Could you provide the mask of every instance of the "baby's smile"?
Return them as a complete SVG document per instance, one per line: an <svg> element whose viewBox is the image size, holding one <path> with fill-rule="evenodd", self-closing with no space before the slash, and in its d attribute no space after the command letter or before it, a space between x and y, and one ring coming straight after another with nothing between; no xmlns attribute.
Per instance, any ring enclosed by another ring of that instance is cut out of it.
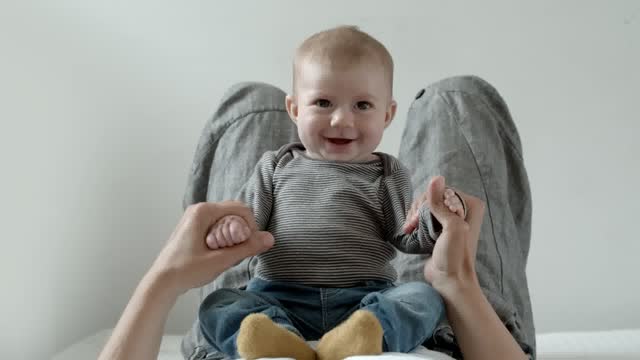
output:
<svg viewBox="0 0 640 360"><path fill-rule="evenodd" d="M306 154L312 158L338 161L357 162L367 161L375 157L373 153L379 144L384 130L391 120L395 111L395 103L392 98L389 79L383 66L374 61L361 61L345 67L338 67L315 61L301 61L298 66L295 89L297 95L288 97L288 109L292 118L296 122L300 139L306 149Z"/></svg>
<svg viewBox="0 0 640 360"><path fill-rule="evenodd" d="M355 139L337 138L326 138L326 140L333 144L338 145L347 145L351 143Z"/></svg>

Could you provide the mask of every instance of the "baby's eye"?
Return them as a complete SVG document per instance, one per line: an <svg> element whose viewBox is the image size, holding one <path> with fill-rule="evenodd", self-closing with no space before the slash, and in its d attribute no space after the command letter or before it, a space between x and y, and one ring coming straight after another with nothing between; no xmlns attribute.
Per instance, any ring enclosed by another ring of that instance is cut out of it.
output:
<svg viewBox="0 0 640 360"><path fill-rule="evenodd" d="M325 99L319 99L315 101L315 105L322 108L327 108L331 106L331 102L329 100Z"/></svg>
<svg viewBox="0 0 640 360"><path fill-rule="evenodd" d="M357 101L356 107L360 110L367 110L373 107L373 106L370 102L366 101L359 101L358 103Z"/></svg>

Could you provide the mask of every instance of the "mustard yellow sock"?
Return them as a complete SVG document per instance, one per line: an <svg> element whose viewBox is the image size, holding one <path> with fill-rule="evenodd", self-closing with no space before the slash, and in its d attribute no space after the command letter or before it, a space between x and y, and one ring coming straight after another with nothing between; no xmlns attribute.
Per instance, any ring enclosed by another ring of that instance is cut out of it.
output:
<svg viewBox="0 0 640 360"><path fill-rule="evenodd" d="M245 359L249 360L267 357L284 357L293 358L299 360L315 360L316 356L315 351L301 338L296 334L275 323L267 316L263 314L251 314L242 321L237 339L237 349L239 354Z"/></svg>
<svg viewBox="0 0 640 360"><path fill-rule="evenodd" d="M358 310L351 315L348 319L324 335L320 340L317 346L316 351L319 360L341 360L349 356L364 355L378 355L382 353L383 330L379 321L373 313L365 310Z"/></svg>

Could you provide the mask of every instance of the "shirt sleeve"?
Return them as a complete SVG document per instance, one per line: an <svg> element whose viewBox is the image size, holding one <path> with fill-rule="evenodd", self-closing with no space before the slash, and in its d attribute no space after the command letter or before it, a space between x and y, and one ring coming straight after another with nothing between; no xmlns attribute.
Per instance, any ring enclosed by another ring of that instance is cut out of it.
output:
<svg viewBox="0 0 640 360"><path fill-rule="evenodd" d="M423 205L419 211L419 220L417 228L409 234L405 234L402 228L405 222L408 211L412 203L412 192L411 182L408 170L401 165L398 169L383 179L383 186L384 190L381 194L382 198L383 211L385 218L385 236L392 245L402 252L412 254L431 254L435 245L435 241L440 234L442 229L441 225L431 213L427 206Z"/></svg>
<svg viewBox="0 0 640 360"><path fill-rule="evenodd" d="M257 225L258 231L266 231L268 227L273 204L273 177L276 165L276 153L271 151L264 154L260 159L256 165L252 175L239 193L237 200L244 202L248 206L252 209Z"/></svg>

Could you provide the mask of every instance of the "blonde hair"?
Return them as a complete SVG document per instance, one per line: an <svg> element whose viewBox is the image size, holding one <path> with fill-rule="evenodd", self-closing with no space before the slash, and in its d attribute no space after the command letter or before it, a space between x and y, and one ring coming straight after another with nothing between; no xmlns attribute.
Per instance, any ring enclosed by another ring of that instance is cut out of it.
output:
<svg viewBox="0 0 640 360"><path fill-rule="evenodd" d="M368 34L362 31L357 26L339 26L334 28L319 32L306 39L296 50L293 63L293 88L294 94L296 87L296 75L303 61L309 61L341 69L367 62L377 63L382 66L389 81L390 90L393 84L393 61L389 52L383 44Z"/></svg>

